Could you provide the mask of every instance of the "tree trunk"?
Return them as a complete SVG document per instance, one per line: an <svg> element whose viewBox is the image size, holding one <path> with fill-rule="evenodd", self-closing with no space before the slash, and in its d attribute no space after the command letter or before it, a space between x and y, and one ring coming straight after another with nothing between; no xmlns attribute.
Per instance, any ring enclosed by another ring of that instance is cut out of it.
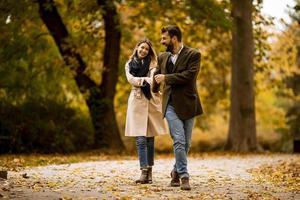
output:
<svg viewBox="0 0 300 200"><path fill-rule="evenodd" d="M123 148L123 143L121 142L120 135L115 116L114 105L114 99L116 91L116 86L118 78L119 59L120 51L121 34L120 25L120 20L115 6L114 1L106 0L98 0L98 5L102 8L103 12L103 16L105 28L105 39L104 58L103 65L104 69L102 75L102 81L99 92L100 97L101 101L100 108L96 110L92 114L98 117L93 117L98 121L93 124L99 123L99 127L97 127L95 145L97 146L101 146L106 143L110 143L111 140L118 140L118 142L114 142L115 144L115 148L119 148L120 144Z"/></svg>
<svg viewBox="0 0 300 200"><path fill-rule="evenodd" d="M40 16L46 26L53 37L58 48L67 66L74 70L76 83L82 94L89 94L86 100L90 113L95 132L94 147L97 148L108 148L115 151L119 151L124 149L118 128L114 110L114 103L115 89L118 73L118 63L120 51L120 40L121 36L116 18L117 14L114 4L106 7L106 1L102 1L104 6L100 5L104 12L103 16L105 23L105 36L104 63L105 70L102 75L102 82L100 86L97 86L95 82L87 76L84 72L86 65L81 56L78 52L76 47L72 44L67 30L54 4L53 0L38 0ZM107 15L115 20L112 21L107 19Z"/></svg>
<svg viewBox="0 0 300 200"><path fill-rule="evenodd" d="M240 151L244 152L257 150L256 131L255 108L254 83L253 57L254 53L253 33L252 26L252 0L231 0L232 6L232 13L234 21L234 27L232 33L232 69L231 92L230 120L228 137L225 149L235 151Z"/></svg>

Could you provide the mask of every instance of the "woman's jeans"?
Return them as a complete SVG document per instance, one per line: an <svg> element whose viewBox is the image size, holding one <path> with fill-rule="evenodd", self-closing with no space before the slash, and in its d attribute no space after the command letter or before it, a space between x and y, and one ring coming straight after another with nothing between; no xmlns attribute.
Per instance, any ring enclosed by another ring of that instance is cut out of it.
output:
<svg viewBox="0 0 300 200"><path fill-rule="evenodd" d="M192 131L194 123L194 118L192 118L187 120L183 120L179 119L177 115L173 106L169 104L167 107L166 114L166 118L168 122L169 127L171 136L173 140L173 147L175 155L175 162L176 160L174 167L175 171L179 174L180 178L186 177L190 177L189 176L187 168L187 155L189 151L191 144Z"/></svg>
<svg viewBox="0 0 300 200"><path fill-rule="evenodd" d="M141 169L145 169L146 168L154 165L154 137L151 137L140 136L136 137L136 143L139 160Z"/></svg>

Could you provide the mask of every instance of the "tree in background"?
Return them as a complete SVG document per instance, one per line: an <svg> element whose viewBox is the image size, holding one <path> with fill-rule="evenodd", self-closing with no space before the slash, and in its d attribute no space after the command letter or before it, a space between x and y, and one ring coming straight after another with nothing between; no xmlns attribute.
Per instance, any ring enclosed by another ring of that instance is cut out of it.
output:
<svg viewBox="0 0 300 200"><path fill-rule="evenodd" d="M0 129L0 152L69 152L89 149L93 138L93 132L91 123L84 106L79 109L74 109L74 102L82 102L81 98L77 95L70 97L71 94L78 94L75 85L70 79L70 73L64 66L63 60L59 59L58 52L49 34L43 27L37 11L37 4L32 1L20 1L11 0L0 2L0 29L2 33L0 37Z"/></svg>
<svg viewBox="0 0 300 200"><path fill-rule="evenodd" d="M87 96L86 100L91 116L95 131L94 146L96 148L107 148L115 150L122 150L124 147L122 142L120 136L115 116L114 107L115 86L117 82L120 49L121 31L119 25L119 18L113 1L97 1L99 6L103 11L103 16L105 27L105 36L104 59L103 61L104 65L102 76L102 81L100 85L98 85L85 73L86 65L77 49L74 45L53 1L54 0L39 0L39 10L41 18L47 27L53 37L66 64L73 69L77 85L81 92Z"/></svg>
<svg viewBox="0 0 300 200"><path fill-rule="evenodd" d="M236 151L253 151L257 150L256 131L255 108L254 81L254 69L253 65L254 47L253 39L252 16L253 5L252 4L252 0L238 1L240 0L231 0L232 6L232 13L234 24L232 35L232 54L231 99L229 132L226 147L226 149Z"/></svg>
<svg viewBox="0 0 300 200"><path fill-rule="evenodd" d="M275 124L282 124L277 131L281 134L280 141L281 139L281 146L280 150L285 152L298 151L297 145L299 142L299 129L300 111L299 96L300 90L299 85L300 81L299 68L299 48L300 44L299 37L300 32L299 23L299 1L296 1L296 6L290 11L290 15L293 19L291 23L286 25L284 30L273 36L271 51L267 52L269 59L268 58L269 72L269 79L264 78L272 87L267 91L275 91L276 102L277 108L281 108L281 112L274 113L274 110L268 110L269 114L268 117L270 121L275 119L274 116L283 115L283 118Z"/></svg>
<svg viewBox="0 0 300 200"><path fill-rule="evenodd" d="M300 42L299 38L300 34L300 1L296 0L296 4L294 8L294 12L290 13L293 20L293 23L288 27L289 31L293 34L293 43L292 41L295 51L295 56L293 60L295 63L295 70L293 70L291 75L286 79L287 86L292 89L293 93L293 102L289 109L287 113L288 119L288 123L290 127L290 132L292 133L293 137L293 151L299 153L300 151L300 96Z"/></svg>

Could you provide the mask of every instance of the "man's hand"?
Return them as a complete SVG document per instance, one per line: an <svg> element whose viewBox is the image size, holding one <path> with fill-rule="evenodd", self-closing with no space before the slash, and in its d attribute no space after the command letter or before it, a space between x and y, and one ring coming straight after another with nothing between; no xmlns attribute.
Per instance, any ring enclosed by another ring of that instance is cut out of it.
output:
<svg viewBox="0 0 300 200"><path fill-rule="evenodd" d="M161 74L158 74L154 76L155 81L159 84L164 81L165 81L165 75Z"/></svg>

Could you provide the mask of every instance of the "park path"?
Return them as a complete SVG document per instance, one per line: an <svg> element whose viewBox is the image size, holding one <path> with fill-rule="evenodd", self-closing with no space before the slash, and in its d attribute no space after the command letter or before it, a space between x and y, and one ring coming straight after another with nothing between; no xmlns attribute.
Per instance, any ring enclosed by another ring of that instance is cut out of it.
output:
<svg viewBox="0 0 300 200"><path fill-rule="evenodd" d="M56 165L26 168L20 171L8 173L8 180L0 182L2 189L0 193L3 199L34 199L38 200L43 199L129 199L226 199L300 199L300 191L296 189L290 189L276 185L266 181L257 181L250 171L264 165L275 165L281 162L300 162L299 155L278 154L272 155L254 155L232 156L220 156L206 157L196 156L189 159L189 170L191 177L190 183L192 187L192 191L182 191L178 188L167 187L170 180L169 175L173 161L173 158L162 158L156 159L153 171L154 181L152 185L135 185L134 180L139 177L138 160L113 160Z"/></svg>

